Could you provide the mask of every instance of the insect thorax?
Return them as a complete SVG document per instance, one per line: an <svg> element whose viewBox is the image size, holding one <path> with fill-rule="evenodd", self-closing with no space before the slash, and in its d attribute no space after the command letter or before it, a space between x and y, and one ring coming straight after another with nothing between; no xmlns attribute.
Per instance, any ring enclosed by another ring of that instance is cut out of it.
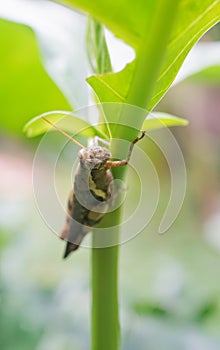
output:
<svg viewBox="0 0 220 350"><path fill-rule="evenodd" d="M85 149L81 149L78 154L79 159L80 161L80 165L87 168L91 170L94 169L100 169L104 167L105 167L106 163L111 157L111 153L106 148L99 146L93 146Z"/></svg>

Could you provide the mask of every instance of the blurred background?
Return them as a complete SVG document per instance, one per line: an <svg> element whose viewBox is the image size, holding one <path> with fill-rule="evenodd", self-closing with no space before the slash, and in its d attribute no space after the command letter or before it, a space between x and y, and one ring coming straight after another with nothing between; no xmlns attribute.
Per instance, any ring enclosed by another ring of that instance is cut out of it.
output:
<svg viewBox="0 0 220 350"><path fill-rule="evenodd" d="M32 168L33 160L40 138L26 139L22 131L24 124L31 118L41 113L52 110L71 110L86 106L91 102L91 93L84 79L90 74L85 45L86 17L48 1L7 0L0 3L0 64L1 68L0 83L0 285L0 348L6 350L32 349L43 350L75 349L80 350L89 349L90 323L90 249L82 248L66 262L62 260L64 245L46 226L36 207L32 190ZM191 123L185 128L172 128L172 132L180 145L185 158L188 180L185 200L178 218L166 234L158 236L158 227L169 198L170 186L170 175L165 159L159 149L147 138L139 145L147 153L158 172L161 192L158 208L149 225L135 238L120 247L120 294L122 329L122 350L138 349L163 350L176 348L186 350L216 350L220 348L220 162L219 154L220 146L220 26L218 25L209 31L195 47L184 64L173 86L157 107L161 111L169 112L188 119ZM114 38L112 34L106 31L110 52L115 70L119 70L135 56L133 50ZM53 160L57 135L53 134L50 146L39 165L45 180L41 184L47 188L48 158ZM62 169L57 176L66 196L65 173L69 165L64 160ZM135 200L136 193L130 173L130 199ZM50 207L50 198L45 198L48 203Z"/></svg>

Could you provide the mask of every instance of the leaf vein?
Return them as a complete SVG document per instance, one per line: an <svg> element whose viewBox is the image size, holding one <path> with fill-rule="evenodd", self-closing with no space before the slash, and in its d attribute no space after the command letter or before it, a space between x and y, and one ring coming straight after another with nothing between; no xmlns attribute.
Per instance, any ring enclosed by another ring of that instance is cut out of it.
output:
<svg viewBox="0 0 220 350"><path fill-rule="evenodd" d="M100 77L99 76L99 81L107 88L116 96L121 99L121 100L125 102L125 98L119 93L110 86L112 85L110 85L104 80Z"/></svg>

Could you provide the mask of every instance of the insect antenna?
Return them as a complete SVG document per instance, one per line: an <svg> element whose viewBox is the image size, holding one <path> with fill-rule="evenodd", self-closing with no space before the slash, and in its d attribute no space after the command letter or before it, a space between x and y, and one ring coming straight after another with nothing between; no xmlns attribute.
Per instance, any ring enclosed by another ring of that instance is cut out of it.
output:
<svg viewBox="0 0 220 350"><path fill-rule="evenodd" d="M47 119L47 118L43 116L42 119L58 131L65 136L71 141L79 146L84 149L87 147L84 146L83 145L73 138L67 133L58 127L53 123Z"/></svg>

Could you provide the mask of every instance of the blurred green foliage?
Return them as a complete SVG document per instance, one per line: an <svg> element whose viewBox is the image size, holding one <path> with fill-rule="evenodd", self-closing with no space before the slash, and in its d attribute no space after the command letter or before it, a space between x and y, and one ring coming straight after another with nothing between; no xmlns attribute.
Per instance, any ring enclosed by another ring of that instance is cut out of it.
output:
<svg viewBox="0 0 220 350"><path fill-rule="evenodd" d="M209 67L205 69L200 72L193 74L189 79L188 77L189 82L201 84L219 85L220 81L220 66L216 66L218 65L210 67Z"/></svg>
<svg viewBox="0 0 220 350"><path fill-rule="evenodd" d="M28 27L24 25L0 19L0 45L1 49L0 62L1 69L0 92L0 99L1 103L0 112L0 127L7 131L15 132L22 135L22 130L24 125L30 118L47 111L57 109L71 110L70 105L54 83L49 77L42 66L40 54L35 35L33 31Z"/></svg>

